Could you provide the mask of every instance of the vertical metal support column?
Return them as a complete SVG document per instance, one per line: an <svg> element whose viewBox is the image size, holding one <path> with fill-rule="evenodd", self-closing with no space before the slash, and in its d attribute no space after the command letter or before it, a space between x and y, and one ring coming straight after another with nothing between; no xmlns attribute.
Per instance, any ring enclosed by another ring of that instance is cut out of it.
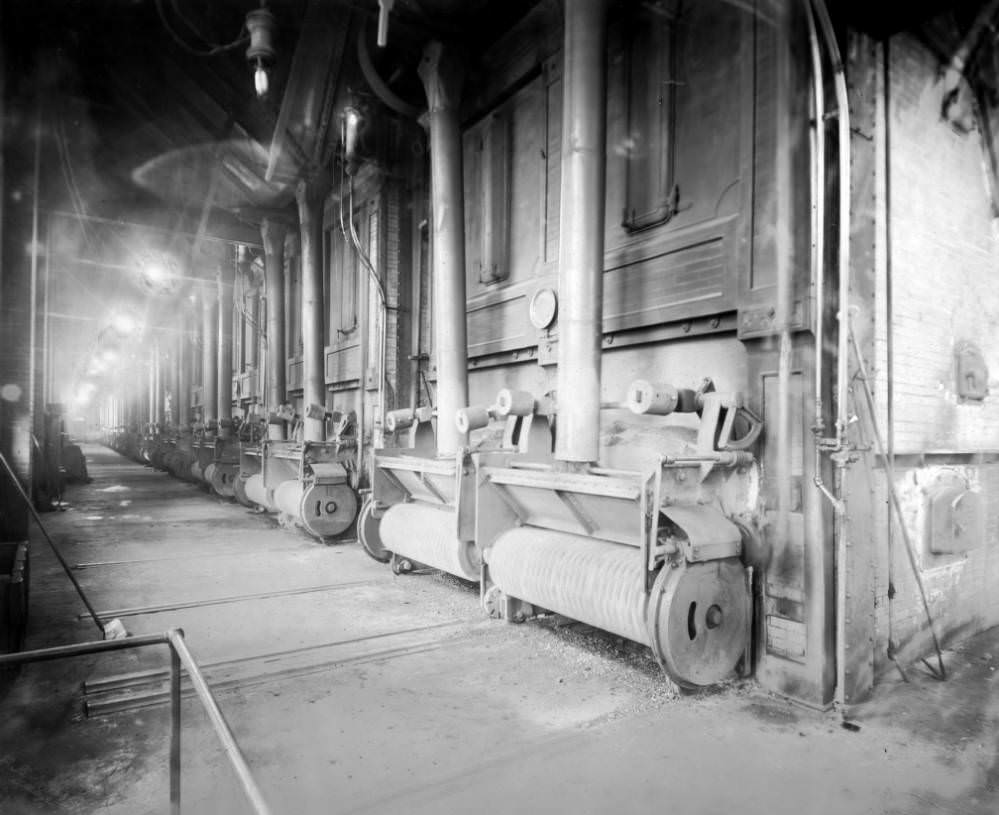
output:
<svg viewBox="0 0 999 815"><path fill-rule="evenodd" d="M157 354L156 349L155 340L150 341L150 349L148 365L148 403L146 413L146 422L151 425L155 423L156 400L156 358Z"/></svg>
<svg viewBox="0 0 999 815"><path fill-rule="evenodd" d="M157 427L162 423L163 419L164 398L162 353L158 337L154 342L154 399L153 422Z"/></svg>
<svg viewBox="0 0 999 815"><path fill-rule="evenodd" d="M177 337L176 354L177 378L177 395L175 401L176 406L174 420L178 428L185 427L190 423L190 397L192 372L190 354L190 342L188 334L190 323L189 316L186 312L181 315L180 330Z"/></svg>
<svg viewBox="0 0 999 815"><path fill-rule="evenodd" d="M582 463L598 461L599 440L604 244L606 128L606 0L567 0L565 7L564 64L564 84L559 278L558 425L556 458L563 461Z"/></svg>
<svg viewBox="0 0 999 815"><path fill-rule="evenodd" d="M171 707L170 763L170 802L172 815L180 815L181 809L181 706L182 702L181 687L181 662L178 654L172 646L170 652L170 685Z"/></svg>
<svg viewBox="0 0 999 815"><path fill-rule="evenodd" d="M306 413L313 404L325 408L325 381L322 269L319 233L322 224L320 207L315 190L303 179L296 188L301 237L302 325L303 349L303 402ZM323 419L313 419L306 415L304 419L304 437L306 441L325 441L325 423ZM363 369L361 375L362 393L364 374Z"/></svg>
<svg viewBox="0 0 999 815"><path fill-rule="evenodd" d="M265 408L268 413L275 413L286 399L286 370L284 270L284 245L286 229L283 225L265 217L261 225L261 235L264 248L266 312L266 355L262 367L266 379ZM273 433L281 425L270 425L269 432Z"/></svg>
<svg viewBox="0 0 999 815"><path fill-rule="evenodd" d="M220 437L227 438L231 436L232 402L232 390L233 302L235 267L235 253L231 252L224 258L219 270L217 289L218 309L217 401Z"/></svg>
<svg viewBox="0 0 999 815"><path fill-rule="evenodd" d="M437 452L443 455L454 454L467 439L456 428L455 417L458 410L468 404L466 297L465 272L462 149L458 115L463 65L436 40L426 47L418 72L424 85L428 102L431 163L431 203L433 231L433 276L434 350L437 366Z"/></svg>
<svg viewBox="0 0 999 815"><path fill-rule="evenodd" d="M215 289L206 285L202 290L203 308L202 387L203 421L206 425L218 417L217 367L218 345L218 336L216 294Z"/></svg>

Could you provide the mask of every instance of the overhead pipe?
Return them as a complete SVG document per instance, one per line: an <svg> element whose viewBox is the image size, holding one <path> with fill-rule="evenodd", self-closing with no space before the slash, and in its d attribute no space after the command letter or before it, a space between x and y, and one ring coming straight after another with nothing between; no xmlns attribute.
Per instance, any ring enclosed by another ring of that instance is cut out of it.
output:
<svg viewBox="0 0 999 815"><path fill-rule="evenodd" d="M426 47L418 71L427 95L430 140L431 187L433 238L434 351L437 365L437 450L439 455L453 455L467 442L467 435L459 432L454 420L458 410L468 405L467 344L462 157L462 146L458 111L464 66L436 40Z"/></svg>
<svg viewBox="0 0 999 815"><path fill-rule="evenodd" d="M606 140L606 20L607 0L568 0L565 5L562 139L562 165L559 277L558 423L556 459L582 465L599 460L600 379L603 291Z"/></svg>
<svg viewBox="0 0 999 815"><path fill-rule="evenodd" d="M971 26L953 53L945 71L944 78L945 94L953 93L959 86L961 79L965 77L969 61L980 40L986 29L993 28L993 21L999 12L999 0L990 0L981 7Z"/></svg>
<svg viewBox="0 0 999 815"><path fill-rule="evenodd" d="M321 416L317 418L310 415L313 405L325 409L325 384L322 269L319 234L321 227L321 212L316 193L305 180L301 180L296 189L301 239L301 254L303 367L304 437L306 441L325 441L325 419ZM362 385L365 372L361 371Z"/></svg>
<svg viewBox="0 0 999 815"><path fill-rule="evenodd" d="M267 385L265 400L266 412L275 415L286 398L285 299L284 294L284 246L286 229L284 225L270 218L264 218L261 225L261 234L264 251L266 316L265 354L264 367ZM284 438L283 424L270 424L267 429L271 438Z"/></svg>

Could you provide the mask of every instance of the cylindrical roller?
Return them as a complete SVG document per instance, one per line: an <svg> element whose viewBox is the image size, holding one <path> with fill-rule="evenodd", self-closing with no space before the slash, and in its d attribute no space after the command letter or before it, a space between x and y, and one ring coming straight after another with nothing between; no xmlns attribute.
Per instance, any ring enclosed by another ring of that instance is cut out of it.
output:
<svg viewBox="0 0 999 815"><path fill-rule="evenodd" d="M234 496L241 505L252 508L254 506L254 502L250 500L246 490L247 482L250 476L239 475L235 478L233 486L234 492Z"/></svg>
<svg viewBox="0 0 999 815"><path fill-rule="evenodd" d="M254 504L273 511L273 507L268 499L268 492L264 484L262 473L257 473L252 475L246 480L245 491L247 498Z"/></svg>
<svg viewBox="0 0 999 815"><path fill-rule="evenodd" d="M628 388L626 399L627 406L632 413L642 415L669 415L676 410L679 397L678 390L673 385L653 383L646 380L635 380Z"/></svg>
<svg viewBox="0 0 999 815"><path fill-rule="evenodd" d="M478 406L470 406L458 410L455 419L459 433L465 434L473 430L482 428L488 426L490 419L490 415L487 408Z"/></svg>
<svg viewBox="0 0 999 815"><path fill-rule="evenodd" d="M188 472L188 478L198 483L203 482L203 470L199 461L195 457L190 466Z"/></svg>
<svg viewBox="0 0 999 815"><path fill-rule="evenodd" d="M558 531L518 526L500 536L488 553L489 574L495 584L506 594L649 646L646 622L646 597L644 589L644 570L640 549Z"/></svg>
<svg viewBox="0 0 999 815"><path fill-rule="evenodd" d="M211 462L202 470L202 480L210 486L213 486L215 474L218 468L216 462Z"/></svg>
<svg viewBox="0 0 999 815"><path fill-rule="evenodd" d="M730 676L744 652L748 638L749 598L744 569L737 558L663 567L649 596L645 592L645 572L641 549L556 531L521 526L504 533L489 551L489 573L496 586L506 594L651 647L672 679L685 687L712 685Z"/></svg>
<svg viewBox="0 0 999 815"><path fill-rule="evenodd" d="M437 508L413 503L401 503L389 508L382 519L379 532L385 549L403 557L472 581L479 581L481 562L477 549L473 542L460 541L457 537L457 521L454 510Z"/></svg>
<svg viewBox="0 0 999 815"><path fill-rule="evenodd" d="M410 409L401 409L387 412L385 418L385 425L388 432L394 432L408 428L414 423L414 412Z"/></svg>
<svg viewBox="0 0 999 815"><path fill-rule="evenodd" d="M534 396L529 392L520 390L502 389L497 393L496 406L498 416L505 417L510 415L519 416L527 416L533 414L535 406Z"/></svg>
<svg viewBox="0 0 999 815"><path fill-rule="evenodd" d="M293 517L298 517L303 491L303 484L296 479L289 479L279 484L274 488L272 502L277 511Z"/></svg>

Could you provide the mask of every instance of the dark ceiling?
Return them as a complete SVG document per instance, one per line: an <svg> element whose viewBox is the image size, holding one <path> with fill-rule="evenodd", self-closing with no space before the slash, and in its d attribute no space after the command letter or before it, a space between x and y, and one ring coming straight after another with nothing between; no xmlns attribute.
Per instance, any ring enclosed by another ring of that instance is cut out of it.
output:
<svg viewBox="0 0 999 815"><path fill-rule="evenodd" d="M337 102L345 77L373 99L357 68L358 38L364 36L373 67L390 91L417 112L426 104L414 69L424 44L432 38L458 40L474 56L538 0L395 0L385 50L374 45L378 0L266 0L276 23L274 60L268 96L257 98L247 57L246 14L260 7L259 0L0 0L2 165L4 255L0 279L14 295L28 266L22 246L29 245L36 200L41 224L40 242L51 250L38 256L52 283L47 308L66 353L62 371L80 370L112 313L128 313L161 330L177 325L181 309L193 315L190 296L232 252L226 241L259 245L259 222L266 213L294 221L293 187L297 179L328 167L339 135ZM167 293L154 291L135 269L144 256L161 251L182 258L184 284Z"/></svg>

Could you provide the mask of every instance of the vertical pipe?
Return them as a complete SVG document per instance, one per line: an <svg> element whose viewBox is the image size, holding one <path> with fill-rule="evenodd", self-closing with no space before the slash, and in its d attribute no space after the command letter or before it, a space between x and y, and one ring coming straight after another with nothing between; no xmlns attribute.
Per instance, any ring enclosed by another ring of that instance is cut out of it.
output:
<svg viewBox="0 0 999 815"><path fill-rule="evenodd" d="M163 373L163 361L159 338L154 341L154 399L153 422L157 429L163 421L164 392Z"/></svg>
<svg viewBox="0 0 999 815"><path fill-rule="evenodd" d="M365 473L365 451L364 440L367 423L367 372L369 364L370 313L369 292L369 277L364 268L364 253L358 241L354 246L358 259L358 269L362 270L358 282L358 331L359 353L359 381L357 407L358 440L357 453L357 467L359 473ZM349 177L349 227L353 242L355 234L353 194L353 178ZM370 239L370 228L368 226L366 238Z"/></svg>
<svg viewBox="0 0 999 815"><path fill-rule="evenodd" d="M779 546L788 545L790 536L790 515L792 495L791 449L792 407L791 384L792 348L791 326L794 289L793 269L794 245L792 230L795 191L792 159L794 118L792 107L794 96L792 3L783 3L775 8L777 31L775 123L776 131L774 160L776 184L775 253L775 324L778 334L776 429L776 447L775 454L777 514L774 536Z"/></svg>
<svg viewBox="0 0 999 815"><path fill-rule="evenodd" d="M43 302L42 357L43 382L42 387L43 404L47 405L54 401L52 394L52 373L50 307L52 230L51 219L47 219L46 226Z"/></svg>
<svg viewBox="0 0 999 815"><path fill-rule="evenodd" d="M266 313L266 355L263 366L267 382L265 406L267 412L275 413L286 398L285 302L284 291L284 244L286 231L285 226L265 217L261 226L262 241L264 246Z"/></svg>
<svg viewBox="0 0 999 815"><path fill-rule="evenodd" d="M556 458L575 463L595 462L599 455L600 381L602 326L606 136L606 0L567 0L565 7L563 132L559 277L558 426Z"/></svg>
<svg viewBox="0 0 999 815"><path fill-rule="evenodd" d="M172 646L170 652L170 685L171 707L170 758L170 802L172 815L180 815L181 808L181 664L179 656Z"/></svg>
<svg viewBox="0 0 999 815"><path fill-rule="evenodd" d="M468 405L466 300L465 274L462 151L458 112L463 66L437 42L432 42L425 49L419 72L427 94L430 137L433 241L434 349L437 366L437 450L440 455L453 455L467 439L458 430L455 421L457 410Z"/></svg>
<svg viewBox="0 0 999 815"><path fill-rule="evenodd" d="M190 420L190 399L192 370L190 354L190 342L188 334L190 323L189 313L185 311L181 313L180 330L177 337L176 363L177 367L177 390L175 416L174 420L178 428L186 427Z"/></svg>
<svg viewBox="0 0 999 815"><path fill-rule="evenodd" d="M217 397L219 426L219 437L227 438L231 436L232 404L232 386L233 368L232 364L233 326L233 303L235 268L234 252L229 252L222 262L219 271L217 287L218 311Z"/></svg>
<svg viewBox="0 0 999 815"><path fill-rule="evenodd" d="M42 437L42 413L38 405L38 339L37 335L38 287L39 231L41 142L41 107L39 102L35 127L32 193L32 229L31 236L29 333L28 412L29 427L36 437ZM30 489L33 497L35 480L34 456L29 442L27 459Z"/></svg>
<svg viewBox="0 0 999 815"><path fill-rule="evenodd" d="M151 425L155 423L156 398L156 352L155 339L150 344L150 349L148 369L148 401L146 415L146 420L147 424Z"/></svg>
<svg viewBox="0 0 999 815"><path fill-rule="evenodd" d="M302 329L303 345L303 399L306 414L314 404L325 409L324 335L323 326L323 292L319 232L321 228L321 213L315 192L306 181L302 180L295 189L300 223L301 243ZM306 441L325 441L325 421L321 418L310 418L307 414L304 419L304 437ZM364 374L362 369L361 374L362 394Z"/></svg>
<svg viewBox="0 0 999 815"><path fill-rule="evenodd" d="M213 420L218 419L218 390L217 375L218 337L216 295L215 288L205 285L202 290L202 317L203 335L202 358L202 385L203 423L207 426Z"/></svg>

